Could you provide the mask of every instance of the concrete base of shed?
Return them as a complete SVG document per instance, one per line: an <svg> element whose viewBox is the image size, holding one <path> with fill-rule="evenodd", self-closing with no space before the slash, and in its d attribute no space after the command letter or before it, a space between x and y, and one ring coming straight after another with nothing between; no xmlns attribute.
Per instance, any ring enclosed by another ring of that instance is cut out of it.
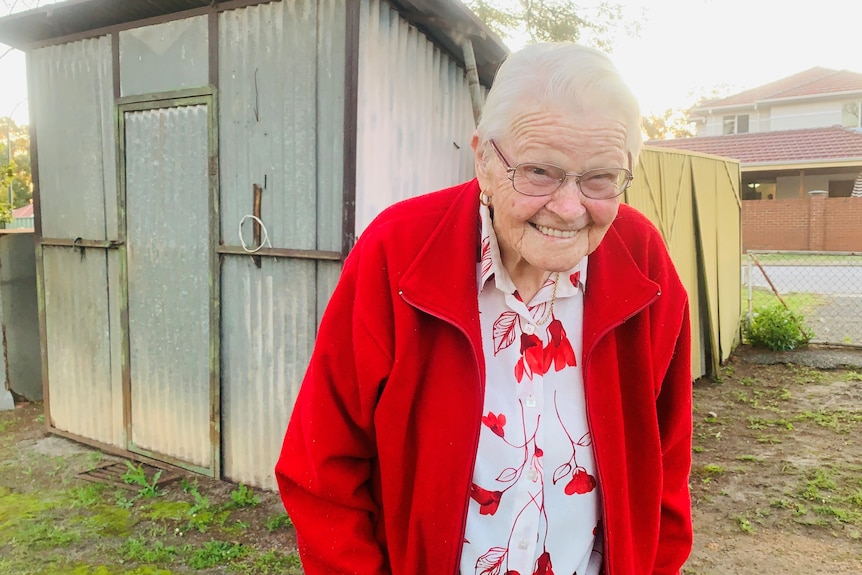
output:
<svg viewBox="0 0 862 575"><path fill-rule="evenodd" d="M4 389L0 391L0 411L14 410L15 406L13 397L10 391Z"/></svg>

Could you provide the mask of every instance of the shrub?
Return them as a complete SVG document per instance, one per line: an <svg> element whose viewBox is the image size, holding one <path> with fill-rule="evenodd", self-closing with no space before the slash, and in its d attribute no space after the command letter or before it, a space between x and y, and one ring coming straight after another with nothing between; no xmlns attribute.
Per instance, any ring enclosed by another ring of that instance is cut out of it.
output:
<svg viewBox="0 0 862 575"><path fill-rule="evenodd" d="M791 311L778 304L774 304L759 308L754 311L753 318L745 333L748 342L755 346L766 347L774 351L788 351L807 344L813 336L811 330L803 324L804 319L802 315Z"/></svg>

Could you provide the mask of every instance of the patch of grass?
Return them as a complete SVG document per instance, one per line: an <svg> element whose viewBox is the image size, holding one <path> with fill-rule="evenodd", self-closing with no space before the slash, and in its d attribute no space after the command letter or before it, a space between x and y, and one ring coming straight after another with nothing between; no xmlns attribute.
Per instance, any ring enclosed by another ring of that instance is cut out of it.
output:
<svg viewBox="0 0 862 575"><path fill-rule="evenodd" d="M293 525L291 519L286 513L282 514L276 515L267 519L265 525L266 529L271 532L282 528L289 527Z"/></svg>
<svg viewBox="0 0 862 575"><path fill-rule="evenodd" d="M81 485L70 488L67 492L71 507L76 508L84 508L93 506L101 502L103 494L107 487L106 485L95 483L88 483L85 485Z"/></svg>
<svg viewBox="0 0 862 575"><path fill-rule="evenodd" d="M736 459L740 461L755 462L763 462L763 458L754 455L750 455L746 454L747 455L741 455L736 457Z"/></svg>
<svg viewBox="0 0 862 575"><path fill-rule="evenodd" d="M705 448L701 446L693 446L692 449L693 453L703 453L705 450Z"/></svg>
<svg viewBox="0 0 862 575"><path fill-rule="evenodd" d="M257 556L251 561L235 565L233 568L247 575L300 575L303 573L301 563L299 557L296 553L284 554L274 551L270 551Z"/></svg>
<svg viewBox="0 0 862 575"><path fill-rule="evenodd" d="M793 431L793 426L792 422L784 418L775 420L750 416L748 419L748 428L754 430L762 430L771 427L781 427L789 431Z"/></svg>
<svg viewBox="0 0 862 575"><path fill-rule="evenodd" d="M831 517L843 524L853 524L862 523L862 514L858 511L846 509L832 505L822 505L813 507L812 510L815 514Z"/></svg>
<svg viewBox="0 0 862 575"><path fill-rule="evenodd" d="M783 442L780 438L774 436L768 435L762 435L757 438L757 442L761 444L768 444L770 445L779 444Z"/></svg>
<svg viewBox="0 0 862 575"><path fill-rule="evenodd" d="M221 565L227 564L243 557L249 553L249 549L241 544L237 543L215 540L211 540L199 548L194 550L189 557L187 563L191 567L197 569L206 569Z"/></svg>
<svg viewBox="0 0 862 575"><path fill-rule="evenodd" d="M129 510L109 505L97 504L88 509L93 514L80 520L81 525L83 525L88 533L94 533L104 537L109 537L113 536L124 537L128 536L138 520L133 518Z"/></svg>
<svg viewBox="0 0 862 575"><path fill-rule="evenodd" d="M22 546L34 551L56 550L57 548L68 547L78 542L81 538L81 532L70 529L61 523L53 523L49 521L39 520L20 524L10 538L9 542L13 547Z"/></svg>
<svg viewBox="0 0 862 575"><path fill-rule="evenodd" d="M163 542L158 540L150 542L139 538L129 538L123 543L119 549L119 553L124 560L140 563L160 564L169 563L177 557L181 550L174 546L166 546Z"/></svg>
<svg viewBox="0 0 862 575"><path fill-rule="evenodd" d="M182 501L156 501L142 507L144 517L154 521L166 520L177 521L182 521L191 515L192 504Z"/></svg>
<svg viewBox="0 0 862 575"><path fill-rule="evenodd" d="M804 485L801 490L800 496L807 500L822 500L822 491L831 491L836 489L837 484L828 472L821 468L819 468L809 473Z"/></svg>
<svg viewBox="0 0 862 575"><path fill-rule="evenodd" d="M803 366L797 366L794 370L797 383L801 384L812 383L821 383L825 377L824 373L811 367Z"/></svg>
<svg viewBox="0 0 862 575"><path fill-rule="evenodd" d="M849 433L855 424L862 423L862 413L850 412L841 410L833 411L828 411L822 410L815 412L807 411L799 414L794 417L794 421L808 421L822 427L827 428L837 433Z"/></svg>

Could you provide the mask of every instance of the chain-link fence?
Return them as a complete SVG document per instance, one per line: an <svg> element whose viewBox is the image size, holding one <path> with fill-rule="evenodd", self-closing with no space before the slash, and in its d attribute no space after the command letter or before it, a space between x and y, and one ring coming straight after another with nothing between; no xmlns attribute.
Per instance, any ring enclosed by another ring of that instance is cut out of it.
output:
<svg viewBox="0 0 862 575"><path fill-rule="evenodd" d="M862 347L862 253L762 251L749 251L743 258L743 304L749 323L753 313L757 308L775 303L782 305L803 316L805 324L813 331L812 343L836 344Z"/></svg>

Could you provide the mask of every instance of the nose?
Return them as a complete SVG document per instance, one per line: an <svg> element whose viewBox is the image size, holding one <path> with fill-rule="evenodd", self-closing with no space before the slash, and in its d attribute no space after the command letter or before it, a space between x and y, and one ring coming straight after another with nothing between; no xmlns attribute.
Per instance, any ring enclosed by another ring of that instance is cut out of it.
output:
<svg viewBox="0 0 862 575"><path fill-rule="evenodd" d="M583 203L584 198L574 177L569 177L564 181L562 186L555 191L550 200L545 206L548 210L553 212L559 216L565 221L571 222L580 217L587 211Z"/></svg>

